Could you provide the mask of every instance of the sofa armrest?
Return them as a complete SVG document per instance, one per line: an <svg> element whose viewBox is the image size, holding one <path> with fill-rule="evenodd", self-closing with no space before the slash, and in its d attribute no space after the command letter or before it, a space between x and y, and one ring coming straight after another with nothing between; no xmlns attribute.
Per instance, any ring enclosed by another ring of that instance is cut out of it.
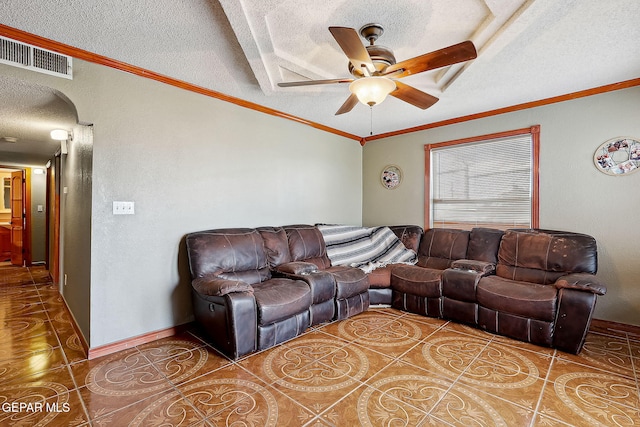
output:
<svg viewBox="0 0 640 427"><path fill-rule="evenodd" d="M491 274L495 271L495 264L488 262L467 259L455 260L451 265L451 268L455 269L473 271L480 273L484 275Z"/></svg>
<svg viewBox="0 0 640 427"><path fill-rule="evenodd" d="M576 273L563 276L557 279L554 286L558 289L571 289L590 292L599 295L604 295L607 290L606 285L597 279L595 275L584 273Z"/></svg>
<svg viewBox="0 0 640 427"><path fill-rule="evenodd" d="M208 276L208 277L197 278L192 281L192 286L195 291L204 296L223 296L231 293L244 292L254 293L251 285L245 282L237 280L222 279L217 277L212 277Z"/></svg>
<svg viewBox="0 0 640 427"><path fill-rule="evenodd" d="M301 275L305 275L314 272L318 271L318 267L314 264L309 262L300 261L296 261L279 265L274 269L278 272L286 274Z"/></svg>

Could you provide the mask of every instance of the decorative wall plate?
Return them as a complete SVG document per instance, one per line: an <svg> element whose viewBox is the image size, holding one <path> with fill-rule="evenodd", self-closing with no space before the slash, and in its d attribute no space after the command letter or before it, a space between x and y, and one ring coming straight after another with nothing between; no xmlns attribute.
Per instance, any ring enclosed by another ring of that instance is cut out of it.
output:
<svg viewBox="0 0 640 427"><path fill-rule="evenodd" d="M594 155L594 162L598 170L609 175L626 175L640 170L640 140L628 137L618 137L608 140L598 147Z"/></svg>
<svg viewBox="0 0 640 427"><path fill-rule="evenodd" d="M381 182L384 187L388 189L393 189L400 185L402 178L402 173L401 169L397 166L393 165L389 165L383 168L381 175Z"/></svg>

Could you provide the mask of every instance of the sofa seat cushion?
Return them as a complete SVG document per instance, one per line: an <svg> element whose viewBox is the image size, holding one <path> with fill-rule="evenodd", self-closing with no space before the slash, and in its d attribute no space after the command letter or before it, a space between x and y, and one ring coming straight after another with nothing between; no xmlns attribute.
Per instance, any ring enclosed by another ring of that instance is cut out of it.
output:
<svg viewBox="0 0 640 427"><path fill-rule="evenodd" d="M495 276L489 276L481 279L477 287L476 294L477 301L480 305L498 312L504 312L528 318L551 322L555 320L557 308L557 290L554 286L525 282L515 281Z"/></svg>
<svg viewBox="0 0 640 427"><path fill-rule="evenodd" d="M392 264L381 268L378 268L368 273L369 280L369 284L370 288L377 289L385 289L390 288L390 281Z"/></svg>
<svg viewBox="0 0 640 427"><path fill-rule="evenodd" d="M442 272L443 271L439 270L408 265L400 265L393 268L391 276L391 287L396 292L413 295L421 297L438 298L442 296L441 280Z"/></svg>
<svg viewBox="0 0 640 427"><path fill-rule="evenodd" d="M311 305L311 292L309 286L303 281L280 278L274 278L253 286L258 313L258 321L259 325L267 325L287 318L309 309Z"/></svg>
<svg viewBox="0 0 640 427"><path fill-rule="evenodd" d="M367 276L361 269L352 267L342 266L333 266L325 270L333 275L336 283L336 299L345 299L368 291L369 287L369 281Z"/></svg>

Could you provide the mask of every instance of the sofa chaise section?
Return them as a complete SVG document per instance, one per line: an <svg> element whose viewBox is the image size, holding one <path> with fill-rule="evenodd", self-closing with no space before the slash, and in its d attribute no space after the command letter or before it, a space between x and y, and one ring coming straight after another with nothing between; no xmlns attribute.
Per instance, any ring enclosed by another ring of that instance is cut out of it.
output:
<svg viewBox="0 0 640 427"><path fill-rule="evenodd" d="M392 301L391 276L392 270L402 264L391 264L384 267L377 268L367 274L369 279L369 291L370 305L391 305ZM419 248L423 233L422 227L414 225L397 225L389 227L403 244L404 247L417 253Z"/></svg>

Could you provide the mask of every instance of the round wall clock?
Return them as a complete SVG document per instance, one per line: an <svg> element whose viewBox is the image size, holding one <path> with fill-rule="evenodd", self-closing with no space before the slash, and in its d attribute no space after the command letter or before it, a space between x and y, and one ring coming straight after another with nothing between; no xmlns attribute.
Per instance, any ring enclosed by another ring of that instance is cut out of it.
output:
<svg viewBox="0 0 640 427"><path fill-rule="evenodd" d="M640 170L640 141L636 139L628 137L617 137L606 141L598 147L594 154L594 162L598 170L606 174L616 176L629 174Z"/></svg>
<svg viewBox="0 0 640 427"><path fill-rule="evenodd" d="M401 182L402 178L402 173L399 167L394 165L389 165L383 168L381 175L381 182L384 187L388 189L393 189L399 186Z"/></svg>

